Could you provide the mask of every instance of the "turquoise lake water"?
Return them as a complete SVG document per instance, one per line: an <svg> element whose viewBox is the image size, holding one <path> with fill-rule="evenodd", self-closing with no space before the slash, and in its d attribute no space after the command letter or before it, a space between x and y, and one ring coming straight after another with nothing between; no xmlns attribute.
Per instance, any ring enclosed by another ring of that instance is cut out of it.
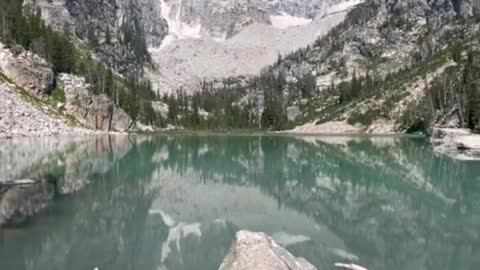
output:
<svg viewBox="0 0 480 270"><path fill-rule="evenodd" d="M60 185L70 178L89 183L78 192L68 195L57 194L47 208L28 220L25 225L0 229L0 270L66 270L121 269L216 270L227 253L236 231L243 229L266 232L295 255L304 257L319 269L334 269L335 262L353 262L372 270L480 270L480 162L455 160L435 153L425 138L375 137L200 136L158 136L95 137L76 141L21 170L23 175L31 173L47 175ZM12 154L11 167L19 166ZM32 145L46 145L39 138Z"/></svg>

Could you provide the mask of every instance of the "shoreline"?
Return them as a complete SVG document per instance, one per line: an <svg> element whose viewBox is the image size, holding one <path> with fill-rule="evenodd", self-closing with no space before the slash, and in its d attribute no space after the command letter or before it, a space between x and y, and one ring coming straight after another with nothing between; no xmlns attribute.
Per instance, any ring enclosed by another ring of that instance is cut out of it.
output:
<svg viewBox="0 0 480 270"><path fill-rule="evenodd" d="M35 138L46 138L60 136L66 136L70 137L83 136L112 135L143 135L186 136L268 136L277 137L288 136L311 137L356 137L354 138L363 137L367 138L370 137L397 137L420 138L429 138L426 134L387 133L302 133L277 131L273 132L271 131L254 131L250 132L246 131L238 132L231 132L211 131L207 130L203 131L161 131L163 130L146 132L142 131L121 132L111 131L105 131L85 129L79 129L79 131L67 132L53 132L29 134L4 134L0 133L0 140L22 139Z"/></svg>

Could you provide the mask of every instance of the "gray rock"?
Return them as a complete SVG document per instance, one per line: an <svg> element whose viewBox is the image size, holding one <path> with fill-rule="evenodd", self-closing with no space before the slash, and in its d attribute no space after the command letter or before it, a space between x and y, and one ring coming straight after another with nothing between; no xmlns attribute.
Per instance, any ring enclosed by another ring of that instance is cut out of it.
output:
<svg viewBox="0 0 480 270"><path fill-rule="evenodd" d="M141 9L140 13L141 17L140 21L141 21L145 33L145 37L148 45L154 47L159 47L165 37L168 33L168 25L166 21L162 16L161 9L161 0L137 0L138 4Z"/></svg>
<svg viewBox="0 0 480 270"><path fill-rule="evenodd" d="M42 180L41 182L26 185L16 186L2 190L0 185L0 226L9 225L17 225L23 223L25 220L34 215L47 206L49 202L53 199L54 193L54 189L52 185Z"/></svg>
<svg viewBox="0 0 480 270"><path fill-rule="evenodd" d="M289 253L288 251L279 245L270 237L263 233L258 233L247 231L240 231L236 233L236 238L229 252L219 269L222 270L255 270L259 269L266 270L316 270L315 266L311 264L303 258L298 258Z"/></svg>
<svg viewBox="0 0 480 270"><path fill-rule="evenodd" d="M174 0L172 1L164 1L165 5L171 10L168 16L168 20L186 24L193 29L197 26L201 26L201 34L206 35L213 38L226 39L230 38L238 33L242 30L255 22L263 24L271 24L269 15L265 9L265 3L262 1L238 0L202 0L192 1ZM171 32L174 33L181 29L171 29Z"/></svg>
<svg viewBox="0 0 480 270"><path fill-rule="evenodd" d="M302 114L299 107L297 106L291 106L287 108L287 119L290 121L296 121L300 116L301 118Z"/></svg>
<svg viewBox="0 0 480 270"><path fill-rule="evenodd" d="M66 112L76 118L81 123L89 128L110 131L118 131L123 132L127 131L132 127L133 123L132 119L107 96L105 94L95 95L89 92L90 85L86 83L85 79L77 76L66 74L61 74L58 79L59 85L64 89L66 101L65 108Z"/></svg>
<svg viewBox="0 0 480 270"><path fill-rule="evenodd" d="M72 127L65 123L60 115L57 115L48 108L38 106L34 106L23 98L16 92L15 87L4 83L0 83L0 139L2 138L42 136L46 136L62 134L79 134L86 133L86 130ZM0 147L0 156L3 155L2 151L4 147ZM12 142L8 144L0 144L3 146L8 147ZM37 145L31 149L39 150ZM1 174L1 165L0 167L0 175L5 176L5 174ZM26 157L30 158L33 156L29 155ZM26 141L21 142L26 144Z"/></svg>
<svg viewBox="0 0 480 270"><path fill-rule="evenodd" d="M96 44L95 52L102 61L122 73L128 73L140 69L140 62L132 49L132 45L125 40L125 29L129 29L140 38L144 40L147 46L158 46L168 33L168 25L161 15L160 0L114 0L110 1L88 0L24 0L24 6L33 9L40 8L44 21L57 30L62 30L65 24L69 26L72 37L84 42L90 42L93 36ZM111 37L111 43L107 44L104 40L108 31Z"/></svg>
<svg viewBox="0 0 480 270"><path fill-rule="evenodd" d="M433 128L432 131L431 138L435 140L436 139L451 139L460 136L466 136L471 135L471 131L469 129L449 128Z"/></svg>
<svg viewBox="0 0 480 270"><path fill-rule="evenodd" d="M467 129L455 128L432 128L431 141L433 145L436 152L447 155L453 158L463 160L476 160L480 159L480 135L472 134L471 130Z"/></svg>
<svg viewBox="0 0 480 270"><path fill-rule="evenodd" d="M30 52L17 47L15 54L0 43L0 72L4 74L7 78L31 93L32 95L41 96L48 94L52 88L54 80L54 74L50 67L45 60Z"/></svg>
<svg viewBox="0 0 480 270"><path fill-rule="evenodd" d="M162 103L164 102L157 101L153 101L151 102L153 110L158 114L162 116L162 118L167 119L168 115L169 107L168 109L168 104Z"/></svg>
<svg viewBox="0 0 480 270"><path fill-rule="evenodd" d="M280 69L286 67L287 75L297 76L301 73L319 71L318 81L330 82L332 77L337 81L350 78L355 70L358 73L367 69L363 63L369 63L374 59L382 58L382 62L376 70L377 73L387 73L420 60L425 59L444 47L455 37L456 27L462 28L461 21L456 18L472 19L471 16L479 16L478 9L478 4L473 1L457 1L459 7L454 6L453 1L447 0L428 1L424 0L410 0L406 1L388 0L373 0L357 6L347 17L340 26L309 48L305 50L303 59L291 61L286 59ZM417 30L422 27L428 22L433 29L425 35Z"/></svg>

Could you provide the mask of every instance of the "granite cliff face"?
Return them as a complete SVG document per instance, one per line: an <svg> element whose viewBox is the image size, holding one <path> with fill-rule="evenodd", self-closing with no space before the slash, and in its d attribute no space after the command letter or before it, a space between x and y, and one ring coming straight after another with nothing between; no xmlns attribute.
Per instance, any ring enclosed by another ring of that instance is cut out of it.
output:
<svg viewBox="0 0 480 270"><path fill-rule="evenodd" d="M162 43L160 47L151 47L150 52L158 70L150 70L149 76L156 90L161 93L177 91L180 87L189 92L199 90L202 79L212 80L238 76L250 76L259 74L261 69L275 62L280 54L284 55L311 44L316 38L325 34L333 27L343 21L348 10L362 1L356 0L333 1L327 0L305 1L268 1L264 0L248 1L214 0L192 1L162 1L162 15L166 20L169 27L169 33Z"/></svg>
<svg viewBox="0 0 480 270"><path fill-rule="evenodd" d="M73 36L77 38L82 42L91 44L99 58L121 73L129 73L140 68L143 63L142 56L135 52L135 48L140 42L146 46L155 46L159 45L168 32L168 27L161 15L160 2L153 0L118 0L112 1L94 0L24 0L24 7L33 9L40 8L44 22L58 30L63 30L67 27ZM107 35L110 36L110 42L107 42Z"/></svg>
<svg viewBox="0 0 480 270"><path fill-rule="evenodd" d="M368 68L382 73L389 72L425 59L454 40L459 29L463 27L462 20L472 20L480 14L478 2L441 0L435 1L418 0L400 1L378 1L372 0L360 5L350 12L345 21L326 36L318 41L310 48L305 51L300 59L286 60L284 66L293 66L287 69L293 73L310 72L316 76L320 87L325 87L330 85L332 78L338 80L351 76L354 70L362 71ZM473 24L466 32L473 32L478 28L478 24ZM371 65L375 61L375 66Z"/></svg>
<svg viewBox="0 0 480 270"><path fill-rule="evenodd" d="M113 100L104 94L100 95L94 95L84 78L66 74L62 74L56 78L51 68L44 59L35 54L20 48L9 49L0 42L0 137L27 136L38 136L59 134L84 133L80 128L76 127L69 117L73 118L85 127L95 130L112 131L119 131L124 132L133 127L133 121L124 111L115 104ZM65 97L64 101L53 100L50 95L54 87L56 83L57 90L62 89Z"/></svg>
<svg viewBox="0 0 480 270"><path fill-rule="evenodd" d="M170 28L171 38L192 38L209 37L220 40L229 39L249 25L255 22L266 24L271 24L268 14L261 4L255 1L248 1L242 0L238 1L228 0L203 0L195 1L173 0L162 0L162 14L169 24Z"/></svg>
<svg viewBox="0 0 480 270"><path fill-rule="evenodd" d="M201 0L197 1L175 0L117 0L113 1L95 0L25 0L24 7L33 9L39 8L46 23L61 31L67 28L78 40L93 47L95 53L102 61L122 74L142 72L143 65L149 67L149 77L157 92L173 92L181 87L191 91L196 91L202 78L213 79L244 75L256 75L261 69L275 61L279 53L286 54L308 45L343 20L347 10L363 0L303 0L299 1L285 0ZM205 68L205 66L218 66L223 68ZM151 60L146 50L147 46L152 56Z"/></svg>
<svg viewBox="0 0 480 270"><path fill-rule="evenodd" d="M349 5L353 2L361 2L352 0L303 0L299 1L285 0L202 0L195 1L176 0L162 0L161 5L162 15L168 23L170 32L172 36L169 38L193 38L208 37L220 41L232 38L246 28L255 23L272 26L296 26L305 24L316 18L320 17L328 13L341 10L342 6Z"/></svg>
<svg viewBox="0 0 480 270"><path fill-rule="evenodd" d="M99 130L125 132L129 130L133 127L133 122L130 117L126 114L124 110L120 108L105 94L95 95L88 91L92 87L85 82L84 78L66 74L61 74L58 80L59 85L65 90L65 110L69 115L74 116L77 120L90 129Z"/></svg>
<svg viewBox="0 0 480 270"><path fill-rule="evenodd" d="M49 93L52 89L54 81L54 74L45 60L32 53L21 48L16 48L13 50L8 49L0 42L0 72L11 80L16 84L24 88L32 94L36 96L40 96Z"/></svg>

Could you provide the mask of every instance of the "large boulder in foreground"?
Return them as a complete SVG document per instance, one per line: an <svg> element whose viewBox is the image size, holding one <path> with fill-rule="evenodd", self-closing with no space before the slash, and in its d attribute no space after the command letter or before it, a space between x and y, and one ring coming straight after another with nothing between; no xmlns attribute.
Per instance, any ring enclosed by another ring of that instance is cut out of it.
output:
<svg viewBox="0 0 480 270"><path fill-rule="evenodd" d="M30 52L19 47L13 49L9 49L0 42L0 72L4 74L7 78L19 86L30 92L32 94L39 97L46 95L51 91L54 81L54 73L46 61L40 57Z"/></svg>
<svg viewBox="0 0 480 270"><path fill-rule="evenodd" d="M120 108L107 96L103 94L95 95L89 92L90 85L86 82L84 78L67 74L61 74L58 79L58 82L65 92L65 109L68 114L73 116L82 124L91 129L95 129L107 131L115 131L124 132L129 130L133 124L132 120L124 110Z"/></svg>
<svg viewBox="0 0 480 270"><path fill-rule="evenodd" d="M317 270L313 265L303 258L298 258L289 253L288 251L276 243L272 238L265 234L247 231L240 231L236 233L236 238L228 254L225 258L219 269L220 270Z"/></svg>

